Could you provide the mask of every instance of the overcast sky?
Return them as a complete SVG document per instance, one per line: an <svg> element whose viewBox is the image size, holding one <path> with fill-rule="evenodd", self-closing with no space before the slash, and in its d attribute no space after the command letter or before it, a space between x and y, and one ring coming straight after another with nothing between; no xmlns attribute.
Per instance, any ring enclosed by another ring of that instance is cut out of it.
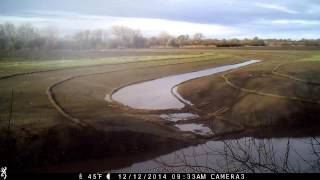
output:
<svg viewBox="0 0 320 180"><path fill-rule="evenodd" d="M89 29L108 28L114 25L122 25L137 29L148 36L156 35L163 31L167 32L174 35L185 34L191 34L200 32L211 38L250 38L256 36L264 38L290 38L294 39L309 38L320 38L320 0L223 0L1 0L0 11L0 23L9 22L18 24L27 23L31 23L38 27L51 28L57 29L61 32L73 32L82 29Z"/></svg>

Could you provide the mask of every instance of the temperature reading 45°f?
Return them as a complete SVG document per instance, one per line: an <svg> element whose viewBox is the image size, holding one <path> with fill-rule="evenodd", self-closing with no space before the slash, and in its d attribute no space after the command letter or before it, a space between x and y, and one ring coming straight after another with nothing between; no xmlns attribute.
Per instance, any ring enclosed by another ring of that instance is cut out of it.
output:
<svg viewBox="0 0 320 180"><path fill-rule="evenodd" d="M89 173L88 175L88 179L93 180L98 180L102 179L102 173L91 173L93 174Z"/></svg>

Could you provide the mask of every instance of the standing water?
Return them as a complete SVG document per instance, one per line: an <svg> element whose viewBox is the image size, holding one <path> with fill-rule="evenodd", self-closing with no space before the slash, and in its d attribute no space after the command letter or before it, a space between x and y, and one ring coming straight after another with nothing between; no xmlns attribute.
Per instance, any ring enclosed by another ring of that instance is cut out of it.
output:
<svg viewBox="0 0 320 180"><path fill-rule="evenodd" d="M234 140L210 141L201 145L185 148L163 156L147 161L136 163L128 167L122 169L114 170L114 172L222 172L276 172L280 173L287 172L320 172L320 168L319 164L320 160L320 138L315 137L295 138L276 138L260 139L248 137Z"/></svg>
<svg viewBox="0 0 320 180"><path fill-rule="evenodd" d="M256 63L261 61L257 60L250 60L245 62L237 64L222 66L199 71L170 76L140 83L127 86L118 90L111 96L112 100L116 101L135 109L159 110L172 109L180 109L184 107L184 103L188 103L190 103L178 95L175 88L173 93L171 92L172 88L173 88L179 84L189 80L214 74L242 67L251 64ZM109 98L109 95L105 96ZM176 96L180 98L178 100Z"/></svg>

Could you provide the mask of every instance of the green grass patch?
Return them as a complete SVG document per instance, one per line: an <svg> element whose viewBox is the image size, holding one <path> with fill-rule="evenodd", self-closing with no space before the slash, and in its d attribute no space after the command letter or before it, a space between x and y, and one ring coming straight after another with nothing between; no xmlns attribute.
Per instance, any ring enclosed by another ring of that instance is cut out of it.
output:
<svg viewBox="0 0 320 180"><path fill-rule="evenodd" d="M302 59L302 61L307 61L320 62L320 53L315 53L317 54L313 55L310 57Z"/></svg>
<svg viewBox="0 0 320 180"><path fill-rule="evenodd" d="M176 63L183 62L194 62L213 59L224 58L232 56L227 54L209 53L205 53L201 54L197 54L177 55L170 55L148 56L142 56L136 57L138 56L115 57L96 59L80 59L58 60L27 60L13 59L7 60L9 59L4 59L0 61L0 76L8 75L11 74L27 72L44 70L59 69L77 67L81 67L99 65L119 64L123 63L146 62L153 61L157 61L161 64L168 62Z"/></svg>

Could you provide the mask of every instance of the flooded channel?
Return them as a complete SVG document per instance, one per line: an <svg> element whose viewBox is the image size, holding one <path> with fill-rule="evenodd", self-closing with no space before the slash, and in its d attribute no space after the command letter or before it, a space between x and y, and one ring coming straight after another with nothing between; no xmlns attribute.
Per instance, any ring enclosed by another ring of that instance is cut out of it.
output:
<svg viewBox="0 0 320 180"><path fill-rule="evenodd" d="M191 103L186 100L184 100L181 96L177 94L176 89L172 89L179 84L189 80L214 74L242 67L251 64L259 62L259 60L250 60L245 62L231 65L227 65L194 72L187 73L175 75L148 81L127 86L120 89L112 94L111 99L125 105L135 109L159 110L172 109L181 109L186 105L183 103ZM109 98L109 94L105 96Z"/></svg>

